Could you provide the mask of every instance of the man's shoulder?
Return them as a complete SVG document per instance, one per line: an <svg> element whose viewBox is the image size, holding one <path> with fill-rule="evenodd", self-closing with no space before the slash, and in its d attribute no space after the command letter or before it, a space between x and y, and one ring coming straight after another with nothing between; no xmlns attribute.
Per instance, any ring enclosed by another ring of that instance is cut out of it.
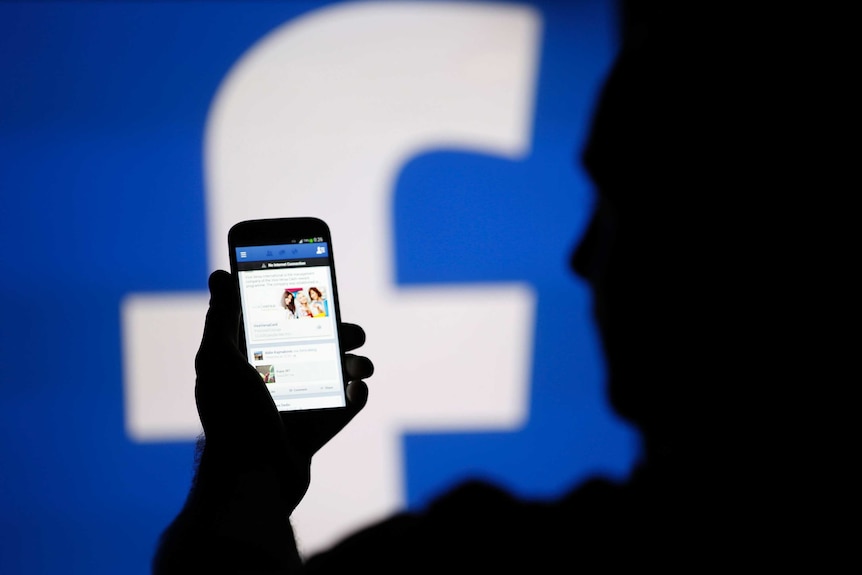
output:
<svg viewBox="0 0 862 575"><path fill-rule="evenodd" d="M372 567L411 567L461 569L483 568L534 569L544 563L558 566L571 549L571 535L576 532L589 533L594 521L585 501L590 500L589 508L598 513L619 496L620 486L601 480L588 481L560 497L541 499L524 498L492 482L473 480L462 483L439 496L423 509L399 513L353 534L331 549L310 559L307 563L310 571L325 572L361 565Z"/></svg>

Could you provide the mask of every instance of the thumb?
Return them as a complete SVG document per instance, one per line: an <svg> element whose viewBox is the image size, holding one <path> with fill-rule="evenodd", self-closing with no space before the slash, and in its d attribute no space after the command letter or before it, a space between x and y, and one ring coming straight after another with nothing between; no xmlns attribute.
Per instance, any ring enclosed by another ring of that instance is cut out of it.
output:
<svg viewBox="0 0 862 575"><path fill-rule="evenodd" d="M196 372L198 376L215 376L227 359L235 356L242 357L238 347L238 331L240 317L238 299L233 278L229 272L218 270L212 273L209 278L210 299L201 342L195 361Z"/></svg>
<svg viewBox="0 0 862 575"><path fill-rule="evenodd" d="M211 344L223 345L227 344L236 347L238 341L239 311L238 299L233 279L230 273L223 270L216 270L209 277L209 288L210 294L209 307L206 318L203 337L202 347Z"/></svg>
<svg viewBox="0 0 862 575"><path fill-rule="evenodd" d="M195 396L199 415L209 443L214 439L223 445L232 441L238 444L257 434L267 437L276 436L280 431L280 421L270 394L261 380L259 373L251 366L237 344L240 318L238 296L233 275L218 269L209 276L210 299L200 346L195 358L196 381Z"/></svg>

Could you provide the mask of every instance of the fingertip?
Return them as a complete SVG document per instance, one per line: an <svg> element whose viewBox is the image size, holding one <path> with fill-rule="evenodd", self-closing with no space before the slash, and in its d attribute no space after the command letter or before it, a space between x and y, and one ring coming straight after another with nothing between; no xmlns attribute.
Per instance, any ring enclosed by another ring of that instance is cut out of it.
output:
<svg viewBox="0 0 862 575"><path fill-rule="evenodd" d="M208 284L210 295L210 307L227 308L231 309L237 306L235 294L236 294L232 276L229 272L222 270L216 270L210 274Z"/></svg>
<svg viewBox="0 0 862 575"><path fill-rule="evenodd" d="M357 324L342 322L340 332L345 350L348 351L361 347L366 342L366 335L364 329Z"/></svg>
<svg viewBox="0 0 862 575"><path fill-rule="evenodd" d="M368 388L365 382L361 380L358 380L350 383L347 388L347 397L350 407L355 411L361 410L367 402L368 396Z"/></svg>
<svg viewBox="0 0 862 575"><path fill-rule="evenodd" d="M374 372L374 366L370 359L364 356L356 355L352 353L346 353L345 356L346 367L349 380L355 380L366 379L372 376Z"/></svg>
<svg viewBox="0 0 862 575"><path fill-rule="evenodd" d="M231 277L230 273L224 270L218 269L211 273L208 280L208 286L211 294L218 293L222 293L227 286L230 286L231 282Z"/></svg>

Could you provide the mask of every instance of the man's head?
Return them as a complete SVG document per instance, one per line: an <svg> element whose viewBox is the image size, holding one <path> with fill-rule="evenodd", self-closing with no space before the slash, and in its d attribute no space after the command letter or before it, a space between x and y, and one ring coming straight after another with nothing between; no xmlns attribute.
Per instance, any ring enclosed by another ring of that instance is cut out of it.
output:
<svg viewBox="0 0 862 575"><path fill-rule="evenodd" d="M608 362L610 399L617 412L641 426L648 444L677 445L697 438L705 413L707 369L714 347L711 300L716 286L712 279L711 244L720 228L720 210L713 204L718 178L711 177L717 163L709 128L711 94L702 92L705 68L692 68L693 61L707 67L706 60L699 60L701 41L696 39L696 30L680 31L668 17L679 15L654 13L636 22L604 87L582 159L597 188L599 198L592 223L572 258L572 266L593 288L595 311Z"/></svg>

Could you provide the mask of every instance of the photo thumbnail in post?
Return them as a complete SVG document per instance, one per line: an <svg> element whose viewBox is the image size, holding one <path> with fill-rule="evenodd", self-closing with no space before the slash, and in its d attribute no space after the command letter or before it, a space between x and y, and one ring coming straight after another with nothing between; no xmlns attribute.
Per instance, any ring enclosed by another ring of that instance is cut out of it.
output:
<svg viewBox="0 0 862 575"><path fill-rule="evenodd" d="M275 383L276 381L274 366L272 365L257 365L255 367L258 372L261 376L264 383L268 384Z"/></svg>
<svg viewBox="0 0 862 575"><path fill-rule="evenodd" d="M324 318L329 316L329 304L325 288L310 286L306 288L285 288L281 296L281 305L287 312L288 319Z"/></svg>

